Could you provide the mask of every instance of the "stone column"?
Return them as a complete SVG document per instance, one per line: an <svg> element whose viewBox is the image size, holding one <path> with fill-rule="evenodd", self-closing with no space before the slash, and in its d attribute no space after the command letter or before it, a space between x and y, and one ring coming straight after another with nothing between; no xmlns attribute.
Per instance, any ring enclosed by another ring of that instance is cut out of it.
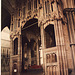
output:
<svg viewBox="0 0 75 75"><path fill-rule="evenodd" d="M75 24L75 12L74 11L72 12L73 16L74 26Z"/></svg>
<svg viewBox="0 0 75 75"><path fill-rule="evenodd" d="M64 36L63 31L63 27L62 20L59 20L58 23L58 27L60 40L60 46L61 44L60 48L61 52L62 57L61 55L63 64L63 69L64 73L62 74L67 75L68 75L68 71L67 62L66 52L65 45Z"/></svg>
<svg viewBox="0 0 75 75"><path fill-rule="evenodd" d="M43 56L44 58L43 53L43 49L45 49L45 38L44 33L45 35L44 31L44 27L41 23L40 27L41 35L41 44L42 48L40 52L41 54L41 61L40 59L41 63L41 65L42 65L44 70L45 67L43 66L45 66L44 63L45 65L44 60Z"/></svg>
<svg viewBox="0 0 75 75"><path fill-rule="evenodd" d="M72 13L70 11L70 20L71 26L72 30L71 28L72 32L72 37L73 35L72 39L73 37L73 43L75 43L75 37L74 26L73 22Z"/></svg>
<svg viewBox="0 0 75 75"><path fill-rule="evenodd" d="M75 34L73 21L72 14L70 11L70 24L71 28L70 26L72 33L71 32L73 41L71 44L73 54L74 66L75 69L75 44L74 46L75 42Z"/></svg>
<svg viewBox="0 0 75 75"><path fill-rule="evenodd" d="M50 12L51 10L51 0L49 0L50 8Z"/></svg>
<svg viewBox="0 0 75 75"><path fill-rule="evenodd" d="M22 45L22 44L21 40L22 42L21 35L19 33L18 40L18 75L20 75L22 64L22 56L21 58L22 54L21 55L22 52L22 47L21 49Z"/></svg>
<svg viewBox="0 0 75 75"><path fill-rule="evenodd" d="M43 42L45 42L44 31L44 26L42 25L40 26L41 34L41 39L42 49L46 48L45 47L45 43Z"/></svg>
<svg viewBox="0 0 75 75"><path fill-rule="evenodd" d="M66 54L65 47L64 38L62 25L62 21L60 20L56 21L58 20L55 20L55 25L54 26L55 30L56 44L58 51L58 55L59 61L58 59L59 65L59 75L68 75L67 63Z"/></svg>
<svg viewBox="0 0 75 75"><path fill-rule="evenodd" d="M66 15L67 13L68 25L69 33L70 43L74 44L73 43L73 39L71 27L70 23L71 25L70 21L69 14L67 11ZM74 48L72 47L73 52L74 50ZM72 55L73 55L73 54L72 53ZM73 58L73 60L74 60L74 59ZM73 63L73 65L74 65L74 64Z"/></svg>
<svg viewBox="0 0 75 75"><path fill-rule="evenodd" d="M12 70L13 64L12 58L13 52L13 39L11 37L10 42L10 75L12 75L12 72L13 68Z"/></svg>
<svg viewBox="0 0 75 75"><path fill-rule="evenodd" d="M66 52L65 45L64 36L63 32L64 34L63 30L63 26L61 18L63 17L62 10L61 11L61 6L58 5L57 0L54 0L53 7L53 11L55 16L54 19L55 25L54 26L55 30L56 44L58 51L58 55L59 61L58 59L59 65L59 72L60 70L59 75L68 75L68 71L67 62ZM59 12L60 10L60 14Z"/></svg>
<svg viewBox="0 0 75 75"><path fill-rule="evenodd" d="M72 69L73 65L72 57L71 53L70 44L68 31L67 24L66 22L65 25L63 25L64 36L66 49L67 57L68 64L67 62L68 66L69 67L67 68Z"/></svg>
<svg viewBox="0 0 75 75"><path fill-rule="evenodd" d="M59 66L59 75L64 75L63 74L63 70L62 63L63 65L62 60L60 49L60 45L59 34L58 27L58 23L56 19L54 22L55 23L54 26L55 34L56 44L58 51L58 55L59 61L58 59L59 64L58 68ZM61 71L61 74L60 73Z"/></svg>
<svg viewBox="0 0 75 75"><path fill-rule="evenodd" d="M68 25L69 33L70 44L71 48L71 52L73 65L73 71L75 68L75 57L74 59L75 55L75 50L74 52L75 48L75 45L74 47L75 39L74 41L75 37L75 36L74 32L75 34L74 30L72 17L71 13L67 13L69 12L65 13L67 14ZM75 71L74 70L74 72L75 72Z"/></svg>
<svg viewBox="0 0 75 75"><path fill-rule="evenodd" d="M39 51L38 40L37 42L37 49L36 47L37 51L37 65L39 65Z"/></svg>

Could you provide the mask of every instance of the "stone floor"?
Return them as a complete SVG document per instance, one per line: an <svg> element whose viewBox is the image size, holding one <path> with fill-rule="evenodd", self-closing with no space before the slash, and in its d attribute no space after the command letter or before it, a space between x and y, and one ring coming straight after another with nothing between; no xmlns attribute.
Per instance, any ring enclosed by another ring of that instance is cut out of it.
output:
<svg viewBox="0 0 75 75"><path fill-rule="evenodd" d="M23 73L20 75L43 75L43 73Z"/></svg>
<svg viewBox="0 0 75 75"><path fill-rule="evenodd" d="M20 74L22 75L44 75L42 70L28 70L30 71L26 71L22 73Z"/></svg>

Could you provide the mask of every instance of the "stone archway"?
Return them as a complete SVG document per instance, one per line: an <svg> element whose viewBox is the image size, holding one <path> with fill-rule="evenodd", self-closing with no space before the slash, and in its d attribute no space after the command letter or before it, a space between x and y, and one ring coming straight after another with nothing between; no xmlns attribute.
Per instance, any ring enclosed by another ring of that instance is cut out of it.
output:
<svg viewBox="0 0 75 75"><path fill-rule="evenodd" d="M33 65L34 67L34 65L39 66L40 65L40 61L39 52L39 48L41 44L40 43L41 39L40 41L40 28L38 26L38 20L34 18L32 19L31 19L28 21L26 23L22 29L22 36L23 40L22 38L22 43L23 47L22 45L23 49L22 47L22 52L25 52L23 51L24 49L23 50L24 46L26 50L26 55L25 53L26 58L24 57L25 58L21 60L24 60L24 61L21 62L24 63L25 60L26 60L27 64L25 64L25 65L27 68L25 69L31 69ZM23 65L23 69L24 67L24 65L24 64ZM25 37L25 38L24 39L24 37ZM22 53L22 54L23 54L24 53ZM36 68L37 68L37 67L36 66ZM33 69L34 69L34 68L33 67Z"/></svg>
<svg viewBox="0 0 75 75"><path fill-rule="evenodd" d="M50 24L45 28L45 38L46 44L46 48L55 47L56 45L55 38L54 25Z"/></svg>

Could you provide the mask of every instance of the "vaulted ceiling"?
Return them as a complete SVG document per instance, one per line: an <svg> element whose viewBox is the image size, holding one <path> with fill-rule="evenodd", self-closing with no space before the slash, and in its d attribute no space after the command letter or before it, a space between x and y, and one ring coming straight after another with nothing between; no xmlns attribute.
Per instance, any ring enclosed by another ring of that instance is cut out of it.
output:
<svg viewBox="0 0 75 75"><path fill-rule="evenodd" d="M20 4L23 0L1 0L1 31L4 27L8 26L9 29L10 29L10 22L11 22L11 14L15 10L17 6L20 6L21 4ZM24 0L25 1L25 0Z"/></svg>
<svg viewBox="0 0 75 75"><path fill-rule="evenodd" d="M15 8L16 3L15 5L16 1L15 3L16 0L2 0L1 3L1 31L4 27L8 26L10 30L10 28L11 16L11 14Z"/></svg>

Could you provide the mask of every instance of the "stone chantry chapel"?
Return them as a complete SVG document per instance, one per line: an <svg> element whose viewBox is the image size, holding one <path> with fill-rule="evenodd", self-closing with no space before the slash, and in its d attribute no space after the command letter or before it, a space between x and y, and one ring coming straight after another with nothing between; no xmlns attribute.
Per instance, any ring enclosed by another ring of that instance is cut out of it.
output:
<svg viewBox="0 0 75 75"><path fill-rule="evenodd" d="M10 30L10 67L9 74L6 75L75 75L75 0L2 0L2 4L1 6L2 14L1 19L2 17L1 30L2 30L7 26ZM32 73L37 72L34 74ZM30 73L32 74L27 74Z"/></svg>

